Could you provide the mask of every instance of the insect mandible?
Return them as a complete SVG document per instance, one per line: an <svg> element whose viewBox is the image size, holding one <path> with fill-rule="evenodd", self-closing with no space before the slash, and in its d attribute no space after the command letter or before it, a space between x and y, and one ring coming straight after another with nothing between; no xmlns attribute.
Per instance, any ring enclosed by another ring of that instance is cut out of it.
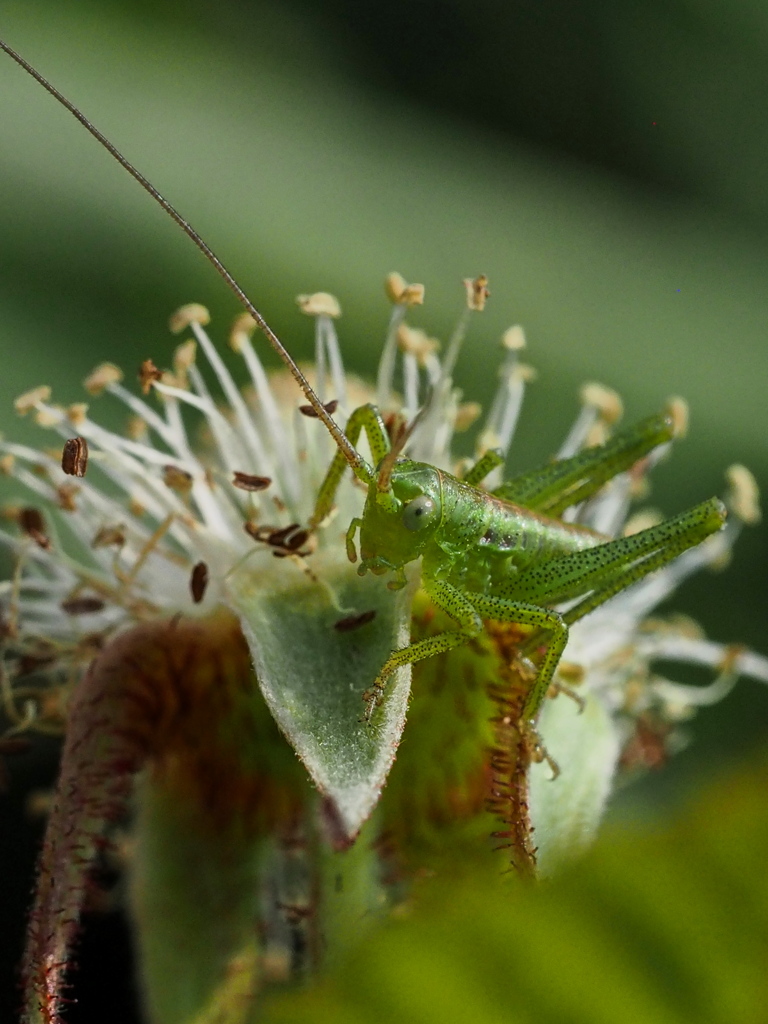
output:
<svg viewBox="0 0 768 1024"><path fill-rule="evenodd" d="M522 652L536 658L535 676L521 711L521 728L533 756L542 755L534 724L568 639L568 627L630 585L663 566L722 527L727 512L716 497L632 536L610 539L560 518L566 510L590 498L608 481L675 436L673 417L663 412L616 434L604 444L515 477L489 493L478 486L502 461L498 453L487 451L461 479L425 463L402 457L402 444L392 445L377 408L368 404L351 413L345 432L336 423L286 349L239 284L199 234L82 113L12 48L0 40L0 47L75 116L190 237L223 278L290 371L338 448L321 487L310 525L317 529L333 509L335 495L347 464L368 490L362 516L353 520L347 532L347 550L351 561L357 561L355 535L359 532L360 574L396 574L389 584L393 590L406 584L405 565L421 558L423 587L431 599L455 621L458 627L415 642L390 654L366 696L365 717L370 722L383 698L390 675L398 667L445 652L480 635L485 619L531 626L534 634ZM355 447L364 430L374 462L371 466Z"/></svg>

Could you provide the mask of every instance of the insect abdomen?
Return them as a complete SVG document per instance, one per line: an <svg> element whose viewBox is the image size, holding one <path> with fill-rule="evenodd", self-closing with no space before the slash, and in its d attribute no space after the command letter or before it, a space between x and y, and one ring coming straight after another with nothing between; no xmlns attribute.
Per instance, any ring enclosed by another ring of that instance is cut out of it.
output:
<svg viewBox="0 0 768 1024"><path fill-rule="evenodd" d="M533 563L595 546L606 539L592 531L537 514L472 487L446 474L443 478L443 519L440 531L440 546L455 564L461 562L465 577L497 577L519 572Z"/></svg>

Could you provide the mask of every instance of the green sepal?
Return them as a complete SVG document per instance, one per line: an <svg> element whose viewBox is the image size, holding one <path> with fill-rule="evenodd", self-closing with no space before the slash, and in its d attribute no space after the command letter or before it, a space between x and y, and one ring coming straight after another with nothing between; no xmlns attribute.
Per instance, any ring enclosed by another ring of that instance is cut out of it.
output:
<svg viewBox="0 0 768 1024"><path fill-rule="evenodd" d="M342 837L353 838L374 807L395 756L405 722L410 685L410 666L392 674L381 708L370 725L363 720L365 695L391 651L409 642L412 587L394 593L373 576L361 577L350 571L349 562L335 553L319 552L312 558L312 579L284 560L274 567L247 563L229 578L229 600L240 619L263 695L276 721L302 761L316 786L331 801ZM360 615L370 618L356 627L349 622Z"/></svg>

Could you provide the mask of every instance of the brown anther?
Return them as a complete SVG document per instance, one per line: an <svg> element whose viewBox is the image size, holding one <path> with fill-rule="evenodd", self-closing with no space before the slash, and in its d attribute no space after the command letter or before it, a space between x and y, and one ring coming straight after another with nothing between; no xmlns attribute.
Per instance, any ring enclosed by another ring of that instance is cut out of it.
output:
<svg viewBox="0 0 768 1024"><path fill-rule="evenodd" d="M121 382L123 378L123 373L121 369L112 363L106 362L96 367L85 379L83 383L84 388L93 396L99 396L110 385Z"/></svg>
<svg viewBox="0 0 768 1024"><path fill-rule="evenodd" d="M299 549L308 541L309 531L303 528L297 523L293 523L286 527L278 528L267 525L260 525L246 521L244 525L245 530L253 539L277 549L274 553L280 557L290 554L299 553Z"/></svg>
<svg viewBox="0 0 768 1024"><path fill-rule="evenodd" d="M376 617L376 610L369 610L358 615L350 616L339 620L334 623L334 629L340 632L348 632L356 630L370 622Z"/></svg>
<svg viewBox="0 0 768 1024"><path fill-rule="evenodd" d="M41 548L45 550L50 549L50 541L46 533L45 521L42 514L38 509L31 507L25 507L20 510L18 516L18 524L21 530L34 541Z"/></svg>
<svg viewBox="0 0 768 1024"><path fill-rule="evenodd" d="M268 477L253 475L235 471L234 474L233 484L236 488L250 492L254 492L264 490L271 485L272 479Z"/></svg>
<svg viewBox="0 0 768 1024"><path fill-rule="evenodd" d="M35 409L39 403L49 401L51 394L51 390L50 386L44 385L30 390L17 397L14 402L14 408L17 413L22 416Z"/></svg>
<svg viewBox="0 0 768 1024"><path fill-rule="evenodd" d="M424 301L425 289L423 284L409 284L398 272L391 272L385 279L385 292L392 303L407 306L422 305Z"/></svg>
<svg viewBox="0 0 768 1024"><path fill-rule="evenodd" d="M312 316L320 316L322 315L334 318L338 318L341 314L341 309L338 301L333 295L323 292L297 296L296 301L300 309L304 314Z"/></svg>
<svg viewBox="0 0 768 1024"><path fill-rule="evenodd" d="M275 547L283 548L289 551L295 551L302 547L308 537L308 531L300 527L299 523L294 523L284 528L276 530L270 534L267 543Z"/></svg>
<svg viewBox="0 0 768 1024"><path fill-rule="evenodd" d="M113 546L118 547L122 547L126 542L125 528L121 525L104 527L98 530L91 542L93 548L109 547Z"/></svg>
<svg viewBox="0 0 768 1024"><path fill-rule="evenodd" d="M80 477L84 477L86 472L88 460L88 448L87 441L79 436L65 441L62 452L61 465L64 474Z"/></svg>
<svg viewBox="0 0 768 1024"><path fill-rule="evenodd" d="M86 614L93 614L103 610L105 606L104 600L94 596L86 596L82 597L73 597L62 601L60 607L66 614L74 616Z"/></svg>
<svg viewBox="0 0 768 1024"><path fill-rule="evenodd" d="M308 418L318 418L318 414L314 408L310 405L300 405L298 411ZM330 401L323 406L329 415L333 415L338 406L338 400L335 399Z"/></svg>
<svg viewBox="0 0 768 1024"><path fill-rule="evenodd" d="M485 307L486 302L490 295L488 287L488 279L486 275L482 274L474 279L464 279L464 284L466 291L467 306L470 310L479 311L483 311Z"/></svg>
<svg viewBox="0 0 768 1024"><path fill-rule="evenodd" d="M172 333L177 334L193 323L205 326L210 322L210 314L206 307L197 303L190 303L180 307L173 313L169 319L169 328Z"/></svg>
<svg viewBox="0 0 768 1024"><path fill-rule="evenodd" d="M191 474L174 465L167 465L163 467L163 483L170 489L181 494L187 494L191 491L193 484L193 478Z"/></svg>
<svg viewBox="0 0 768 1024"><path fill-rule="evenodd" d="M143 394L148 394L153 383L161 380L162 374L151 359L146 359L141 364L139 371L138 377L141 388Z"/></svg>
<svg viewBox="0 0 768 1024"><path fill-rule="evenodd" d="M209 582L209 572L206 563L201 561L196 564L193 568L190 579L190 590L194 603L199 604L203 598Z"/></svg>
<svg viewBox="0 0 768 1024"><path fill-rule="evenodd" d="M7 454L0 457L0 475L11 476L15 465L15 456Z"/></svg>

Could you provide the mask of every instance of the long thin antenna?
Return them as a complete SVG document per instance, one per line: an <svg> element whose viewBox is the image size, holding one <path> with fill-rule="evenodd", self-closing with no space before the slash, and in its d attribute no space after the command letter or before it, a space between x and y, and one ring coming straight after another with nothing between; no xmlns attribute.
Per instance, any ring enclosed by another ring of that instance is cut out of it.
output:
<svg viewBox="0 0 768 1024"><path fill-rule="evenodd" d="M194 228L130 161L86 118L84 114L17 52L0 38L0 48L5 52L72 114L165 211L187 235L214 267L254 320L273 348L294 377L319 418L329 431L338 447L354 471L364 465L362 458L330 415L303 374L277 336L234 277Z"/></svg>

